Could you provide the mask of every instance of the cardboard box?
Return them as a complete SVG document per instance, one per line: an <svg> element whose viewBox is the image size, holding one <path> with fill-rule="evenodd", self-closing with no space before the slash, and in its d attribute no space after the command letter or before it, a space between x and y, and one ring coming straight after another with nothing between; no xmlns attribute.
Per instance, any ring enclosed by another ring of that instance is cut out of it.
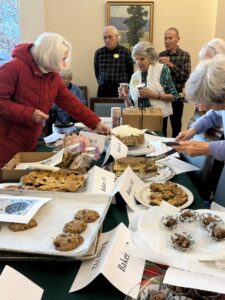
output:
<svg viewBox="0 0 225 300"><path fill-rule="evenodd" d="M8 181L12 180L19 181L22 176L30 172L31 171L27 169L22 170L16 169L15 168L19 163L34 162L36 162L44 160L53 156L56 153L50 152L21 152L19 153L18 153L1 169L3 182L4 181Z"/></svg>
<svg viewBox="0 0 225 300"><path fill-rule="evenodd" d="M123 109L122 118L122 124L126 125L130 125L133 127L140 129L148 129L152 131L162 131L163 116L162 112L160 108L153 107L149 107L142 110L139 108L127 108Z"/></svg>

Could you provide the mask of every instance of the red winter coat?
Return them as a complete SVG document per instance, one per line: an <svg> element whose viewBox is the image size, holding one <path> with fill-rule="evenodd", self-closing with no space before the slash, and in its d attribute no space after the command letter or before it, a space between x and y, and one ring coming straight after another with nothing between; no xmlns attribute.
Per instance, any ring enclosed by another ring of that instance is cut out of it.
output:
<svg viewBox="0 0 225 300"><path fill-rule="evenodd" d="M0 168L12 158L18 152L35 151L38 139L42 132L43 124L32 121L32 114L36 108L48 114L51 107L54 102L60 106L66 111L75 119L80 121L92 129L95 129L96 125L100 122L100 118L77 99L72 94L67 88L60 77L58 73L51 73L43 74L34 61L29 50L32 44L19 44L14 50L12 55L13 57L11 60L0 67Z"/></svg>

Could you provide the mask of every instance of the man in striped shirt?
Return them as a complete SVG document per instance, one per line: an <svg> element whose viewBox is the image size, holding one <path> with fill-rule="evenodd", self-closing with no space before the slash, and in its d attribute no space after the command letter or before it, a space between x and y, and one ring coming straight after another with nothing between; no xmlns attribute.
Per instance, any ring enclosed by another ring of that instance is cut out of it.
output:
<svg viewBox="0 0 225 300"><path fill-rule="evenodd" d="M160 59L158 60L162 63L165 64L169 67L174 84L178 93L182 93L182 90L190 74L191 70L191 61L189 53L179 48L178 43L180 39L179 32L176 28L172 27L165 31L164 39L165 45L166 50L159 54ZM172 136L175 137L178 135L181 130L182 124L182 119L183 109L184 103L179 99L172 103L173 109L173 115L170 116L171 125L172 129Z"/></svg>
<svg viewBox="0 0 225 300"><path fill-rule="evenodd" d="M103 31L103 37L105 46L99 49L95 52L94 61L94 66L95 74L98 84L98 90L97 97L118 97L118 91L119 83L129 83L132 74L134 70L133 66L133 62L130 51L126 48L118 44L118 40L119 36L118 31L114 26L106 26Z"/></svg>

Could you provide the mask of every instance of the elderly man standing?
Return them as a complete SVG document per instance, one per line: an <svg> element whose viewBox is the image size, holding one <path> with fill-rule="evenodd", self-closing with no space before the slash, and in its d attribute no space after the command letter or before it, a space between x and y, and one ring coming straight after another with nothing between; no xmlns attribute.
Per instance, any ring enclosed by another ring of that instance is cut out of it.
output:
<svg viewBox="0 0 225 300"><path fill-rule="evenodd" d="M130 51L126 48L118 44L118 30L113 26L106 26L103 31L103 37L105 46L99 49L95 52L94 61L94 66L95 74L98 84L98 90L97 97L118 97L118 91L119 83L129 83L131 76L133 73L133 62Z"/></svg>
<svg viewBox="0 0 225 300"><path fill-rule="evenodd" d="M165 64L169 67L172 77L174 83L178 93L181 93L188 78L190 74L191 70L191 61L189 53L179 48L178 43L180 39L179 32L176 28L172 27L165 31L164 40L166 50L159 54L159 59L161 63ZM173 109L173 115L170 116L171 125L172 129L172 136L175 137L178 135L181 130L182 124L183 104L182 100L178 99L178 100L172 103Z"/></svg>

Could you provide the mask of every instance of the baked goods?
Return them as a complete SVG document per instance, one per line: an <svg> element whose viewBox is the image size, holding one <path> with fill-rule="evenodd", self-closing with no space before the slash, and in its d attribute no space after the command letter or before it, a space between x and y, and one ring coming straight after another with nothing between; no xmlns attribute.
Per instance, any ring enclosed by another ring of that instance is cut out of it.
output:
<svg viewBox="0 0 225 300"><path fill-rule="evenodd" d="M100 217L97 211L88 209L81 209L83 210L79 210L75 215L75 219L80 220L82 220L86 222L86 223L90 223L94 222Z"/></svg>
<svg viewBox="0 0 225 300"><path fill-rule="evenodd" d="M84 240L83 237L78 234L66 233L61 233L63 234L59 234L54 240L53 243L56 249L60 251L68 251L72 250L76 248L82 244Z"/></svg>
<svg viewBox="0 0 225 300"><path fill-rule="evenodd" d="M33 171L28 174L22 177L21 176L21 180L22 188L25 189L31 190L54 191L75 192L79 188L83 186L85 181L84 175L80 174L78 175L73 173L67 172L63 172L59 171L55 172L47 171Z"/></svg>
<svg viewBox="0 0 225 300"><path fill-rule="evenodd" d="M190 209L186 209L181 212L180 213L179 218L181 222L192 222L196 220L198 216L198 213L195 211Z"/></svg>
<svg viewBox="0 0 225 300"><path fill-rule="evenodd" d="M140 145L144 143L144 133L140 130L136 128L134 128L128 125L122 125L117 127L116 127L111 130L111 133L119 139L126 145L129 146L133 146Z"/></svg>
<svg viewBox="0 0 225 300"><path fill-rule="evenodd" d="M183 189L173 182L168 181L164 183L152 183L150 184L150 188L151 192L149 202L150 200L150 205L160 205L163 200L166 201L172 205L178 207L182 205L187 202L188 198L188 196L186 192L182 190Z"/></svg>
<svg viewBox="0 0 225 300"><path fill-rule="evenodd" d="M177 217L170 215L165 215L167 216L163 216L161 220L161 221L164 225L167 228L171 230L177 227L178 222Z"/></svg>
<svg viewBox="0 0 225 300"><path fill-rule="evenodd" d="M181 232L183 233L174 233L170 238L171 245L176 249L181 251L185 251L191 247L194 243L194 241L191 235L185 232Z"/></svg>
<svg viewBox="0 0 225 300"><path fill-rule="evenodd" d="M163 292L152 290L149 296L149 300L165 300L166 298L166 297Z"/></svg>
<svg viewBox="0 0 225 300"><path fill-rule="evenodd" d="M87 223L83 220L80 220L76 219L74 220L73 220L69 222L64 225L64 230L62 230L66 233L68 232L71 233L80 233L84 231L87 227Z"/></svg>
<svg viewBox="0 0 225 300"><path fill-rule="evenodd" d="M144 157L125 157L115 160L115 161L113 165L113 172L116 173L117 176L120 176L125 170L129 165L133 171L142 174L152 173L156 174L157 172L157 168L154 161L148 159Z"/></svg>
<svg viewBox="0 0 225 300"><path fill-rule="evenodd" d="M17 223L10 223L8 227L9 227L9 229L16 232L17 231L22 231L30 229L37 226L38 225L35 219L32 219L28 222L30 223L25 224Z"/></svg>

